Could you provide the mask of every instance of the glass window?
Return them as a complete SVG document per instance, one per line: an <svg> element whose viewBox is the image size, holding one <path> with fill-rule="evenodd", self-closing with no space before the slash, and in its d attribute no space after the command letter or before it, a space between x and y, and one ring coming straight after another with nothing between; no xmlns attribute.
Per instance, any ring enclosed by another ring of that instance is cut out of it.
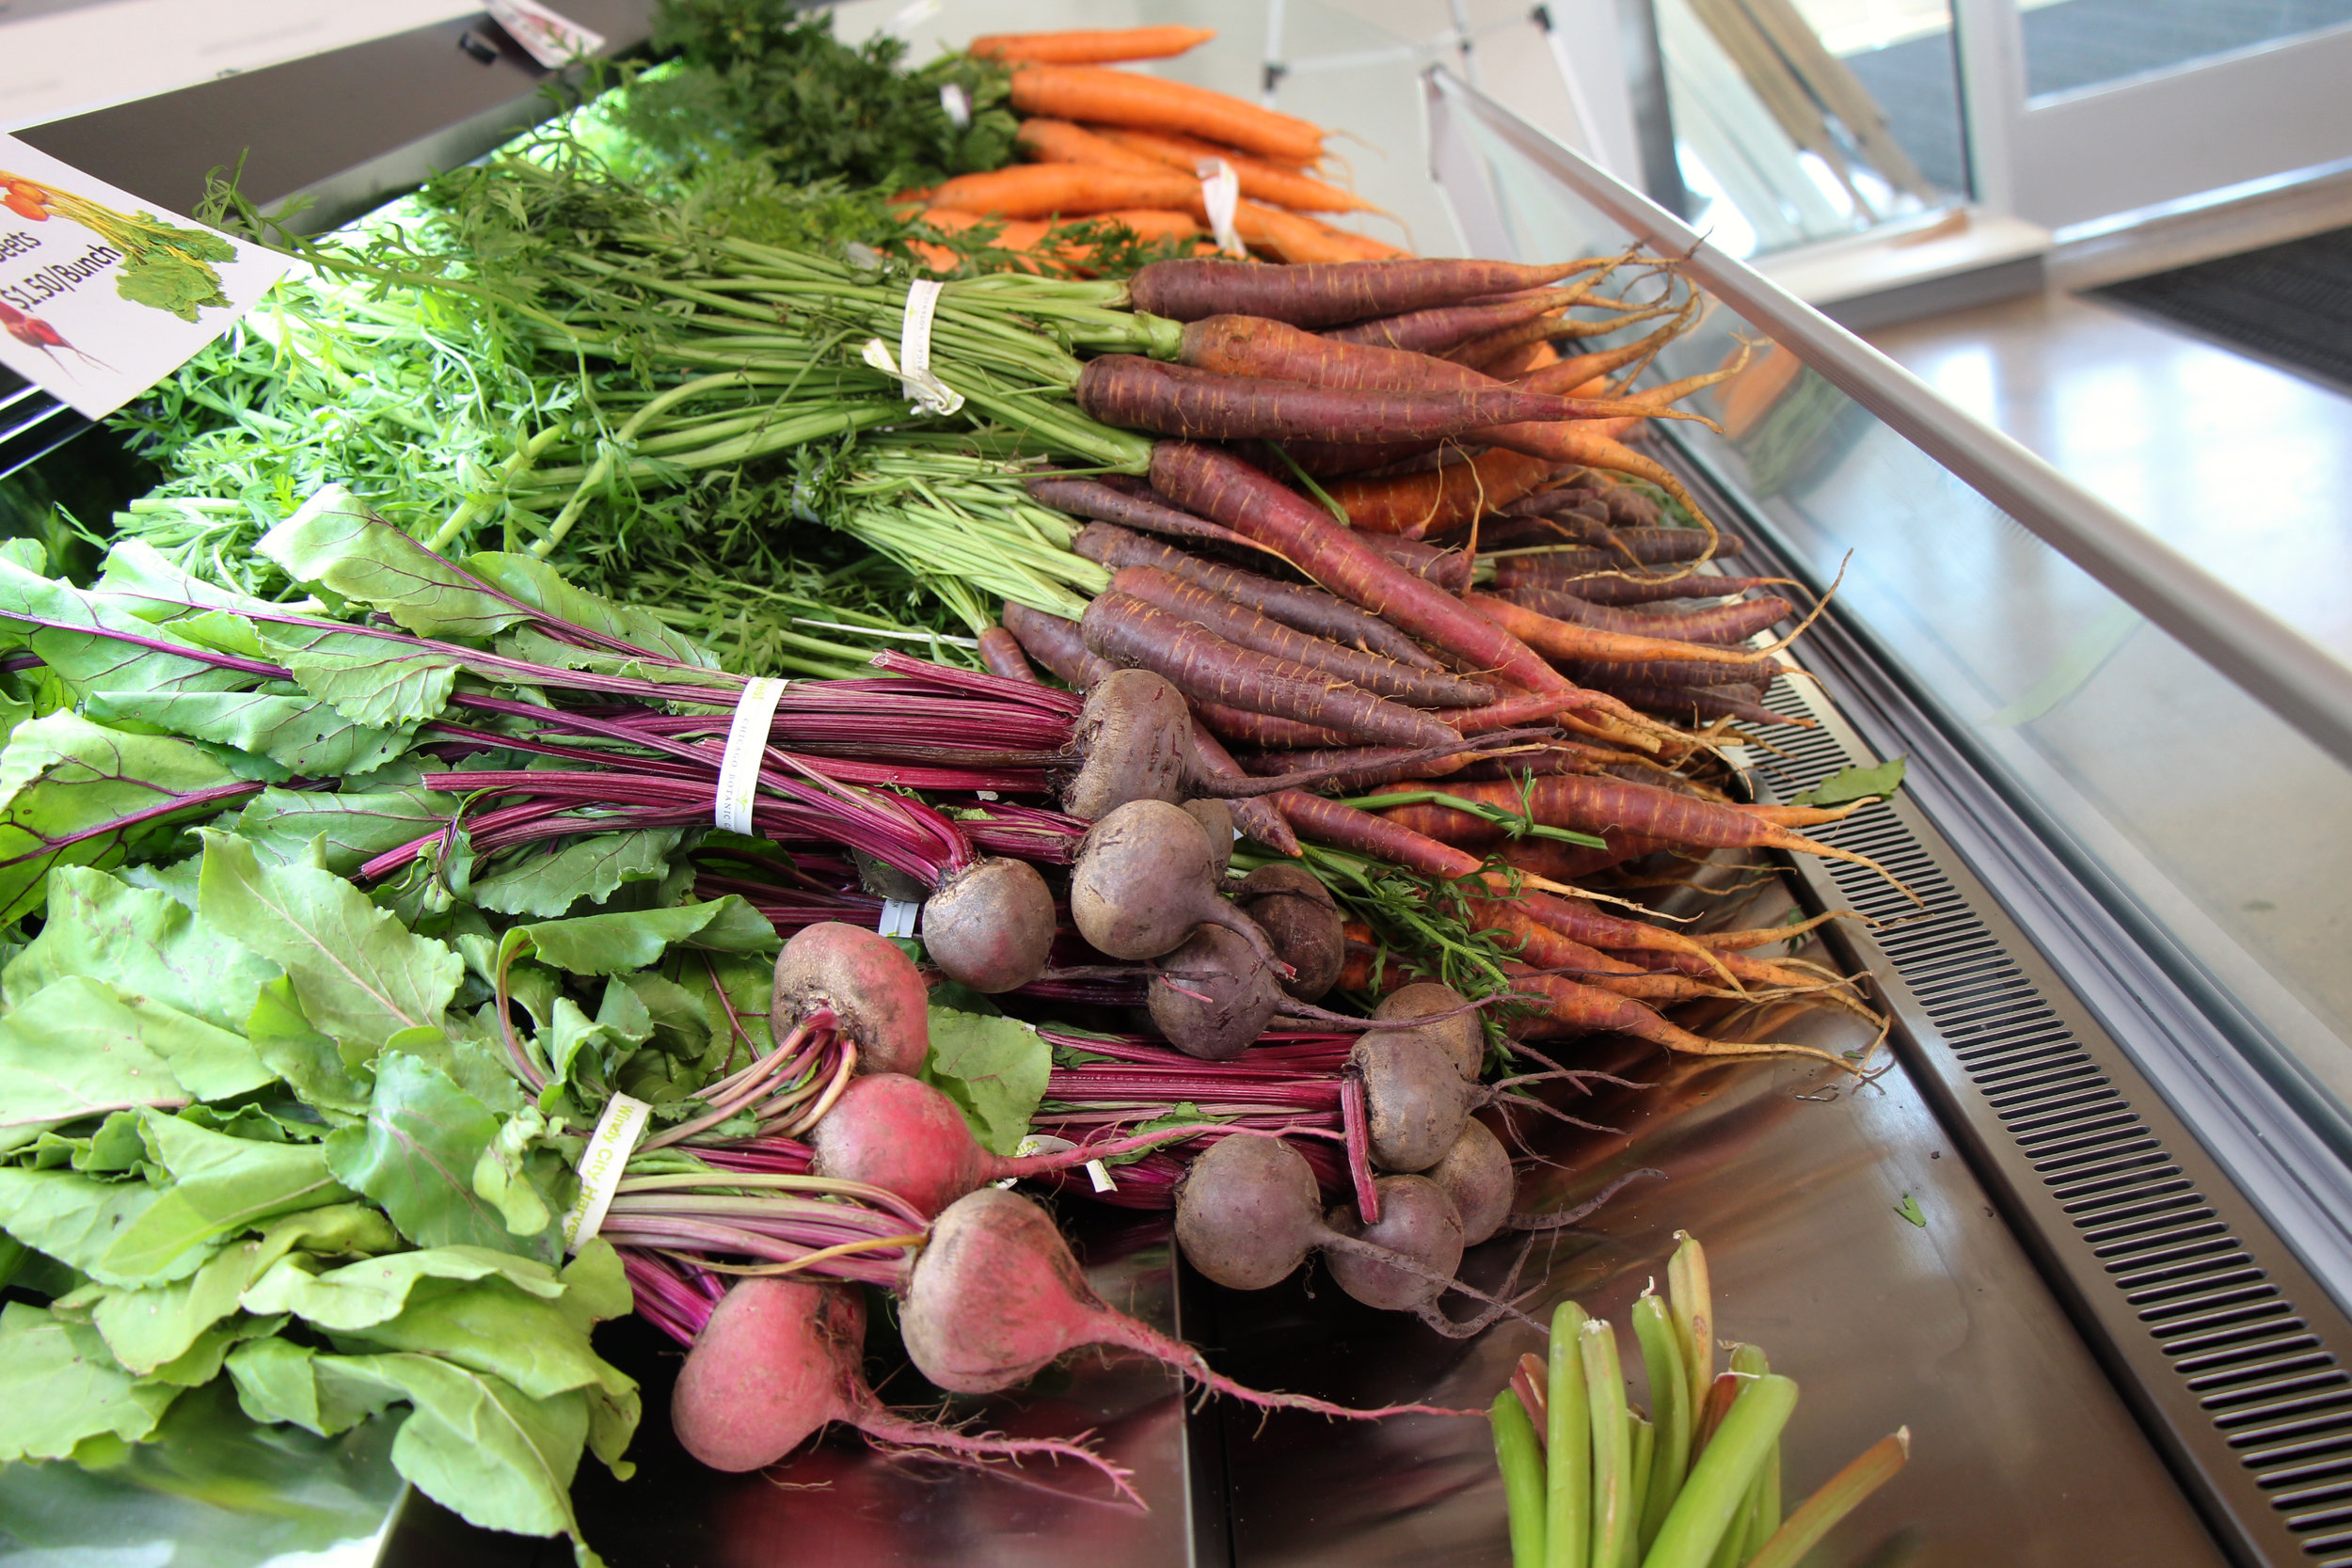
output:
<svg viewBox="0 0 2352 1568"><path fill-rule="evenodd" d="M1748 372L1783 389L1723 436L1679 422L1665 436L1744 501L1817 584L1837 578L1840 613L1882 649L1894 671L1987 766L2003 790L2041 822L2056 847L2106 879L2132 923L2154 928L2161 958L2224 993L2240 1012L2224 1030L2251 1020L2341 1111L2352 1104L2352 966L2344 961L2345 888L2352 885L2352 772L1809 368L1788 377L1768 343ZM1627 232L1474 117L1460 117L1460 134L1491 182L1509 242L1521 258L1606 253L1624 245ZM1660 370L1671 377L1714 370L1769 334L1724 308L1671 347Z"/></svg>
<svg viewBox="0 0 2352 1568"><path fill-rule="evenodd" d="M1694 204L1690 220L1730 254L1753 257L1934 213L1966 195L1969 185L1950 11L1946 0L1655 0L1659 37L1678 165Z"/></svg>
<svg viewBox="0 0 2352 1568"><path fill-rule="evenodd" d="M2352 22L2352 0L2019 0L2028 98L2039 98L2090 88Z"/></svg>

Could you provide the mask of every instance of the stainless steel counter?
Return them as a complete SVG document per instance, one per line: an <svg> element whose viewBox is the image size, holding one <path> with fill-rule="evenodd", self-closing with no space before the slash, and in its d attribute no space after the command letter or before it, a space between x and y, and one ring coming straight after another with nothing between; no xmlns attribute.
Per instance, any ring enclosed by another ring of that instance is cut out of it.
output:
<svg viewBox="0 0 2352 1568"><path fill-rule="evenodd" d="M1642 1091L1607 1090L1576 1112L1631 1135L1580 1133L1551 1142L1563 1165L1522 1185L1522 1207L1571 1207L1627 1169L1658 1167L1669 1180L1637 1182L1550 1250L1539 1304L1572 1298L1624 1328L1633 1298L1657 1281L1682 1228L1703 1241L1713 1270L1719 1336L1758 1344L1802 1390L1786 1440L1789 1506L1871 1442L1906 1424L1915 1441L1909 1467L1834 1534L1814 1560L1825 1565L2124 1564L2168 1568L2225 1560L1900 1064L1863 1086L1825 1064L1708 1063L1623 1046L1573 1059L1653 1082ZM1240 1568L1507 1563L1502 1493L1485 1432L1476 1422L1339 1428L1286 1416L1259 1428L1250 1412L1218 1408L1232 1457L1232 1561ZM1311 1299L1295 1284L1257 1298L1220 1295L1203 1325L1231 1372L1358 1402L1403 1397L1483 1405L1541 1337L1512 1324L1456 1347L1409 1321L1357 1307L1325 1283ZM1821 1013L1753 1019L1734 1037L1776 1038L1842 1053L1868 1043L1860 1021ZM1480 1248L1474 1283L1500 1283L1513 1242ZM1775 887L1741 921L1776 920L1789 902ZM1639 1403L1645 1396L1629 1333L1621 1336ZM1915 1227L1898 1212L1907 1193L1927 1221Z"/></svg>

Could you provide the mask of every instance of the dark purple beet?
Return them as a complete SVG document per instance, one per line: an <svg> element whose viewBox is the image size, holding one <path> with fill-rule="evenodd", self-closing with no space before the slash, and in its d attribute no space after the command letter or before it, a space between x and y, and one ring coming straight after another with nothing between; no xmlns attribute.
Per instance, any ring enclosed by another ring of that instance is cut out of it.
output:
<svg viewBox="0 0 2352 1568"><path fill-rule="evenodd" d="M1217 854L1197 819L1178 805L1157 800L1133 800L1099 819L1082 843L1071 880L1071 911L1079 931L1090 944L1110 957L1133 960L1161 957L1183 944L1197 927L1211 923L1235 932L1270 963L1277 959L1263 932L1218 895L1213 874Z"/></svg>
<svg viewBox="0 0 2352 1568"><path fill-rule="evenodd" d="M1442 1012L1453 1016L1415 1026L1444 1050L1467 1082L1477 1082L1486 1055L1485 1035L1478 1013L1463 1011L1467 999L1449 987L1435 982L1419 982L1403 987L1382 999L1373 1013L1375 1020L1406 1022Z"/></svg>
<svg viewBox="0 0 2352 1568"><path fill-rule="evenodd" d="M926 955L950 978L986 994L1009 991L1035 980L1046 966L1057 924L1054 897L1038 870L1026 862L985 857L955 874L924 903L920 932Z"/></svg>
<svg viewBox="0 0 2352 1568"><path fill-rule="evenodd" d="M1245 941L1221 926L1202 925L1185 942L1158 960L1147 991L1147 1006L1153 1024L1168 1041L1188 1055L1219 1062L1236 1057L1255 1042L1274 1020L1281 996L1274 974Z"/></svg>
<svg viewBox="0 0 2352 1568"><path fill-rule="evenodd" d="M1282 990L1297 1001L1317 1002L1335 986L1345 962L1344 922L1334 898L1323 882L1303 867L1286 863L1263 865L1244 879L1234 897L1241 908L1265 933L1277 953L1295 971L1293 978L1282 983Z"/></svg>
<svg viewBox="0 0 2352 1568"><path fill-rule="evenodd" d="M1060 792L1064 811L1083 820L1097 821L1125 803L1142 799L1173 803L1183 799L1193 765L1190 715L1184 698L1165 678L1145 670L1120 670L1095 682L1087 693L1086 705L1073 728L1073 745L1082 761L1078 772Z"/></svg>
<svg viewBox="0 0 2352 1568"><path fill-rule="evenodd" d="M1331 1251L1325 1260L1334 1279L1351 1298L1386 1310L1418 1311L1432 1306L1447 1288L1445 1283L1458 1269L1465 1244L1463 1224L1451 1200L1434 1181L1418 1175L1386 1175L1375 1180L1382 1218L1367 1227L1353 1209L1335 1210L1326 1221L1339 1233L1415 1260L1425 1272L1402 1270L1386 1261L1349 1251Z"/></svg>

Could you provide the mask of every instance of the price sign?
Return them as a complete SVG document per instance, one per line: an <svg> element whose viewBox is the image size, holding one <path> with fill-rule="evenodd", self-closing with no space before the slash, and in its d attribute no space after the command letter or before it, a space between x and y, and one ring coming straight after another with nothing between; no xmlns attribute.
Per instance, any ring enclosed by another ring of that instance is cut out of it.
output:
<svg viewBox="0 0 2352 1568"><path fill-rule="evenodd" d="M285 256L164 212L9 136L0 134L0 360L91 420L110 413L168 375L239 319L293 263Z"/></svg>

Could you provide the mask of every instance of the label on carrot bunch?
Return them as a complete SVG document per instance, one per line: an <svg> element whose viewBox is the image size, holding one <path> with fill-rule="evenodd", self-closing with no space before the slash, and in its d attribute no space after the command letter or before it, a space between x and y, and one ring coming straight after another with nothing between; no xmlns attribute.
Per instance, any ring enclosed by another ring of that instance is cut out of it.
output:
<svg viewBox="0 0 2352 1568"><path fill-rule="evenodd" d="M941 383L930 367L930 341L937 301L945 285L940 280L924 278L911 281L904 309L898 370L906 394L916 404L937 415L952 415L963 405L964 398Z"/></svg>
<svg viewBox="0 0 2352 1568"><path fill-rule="evenodd" d="M753 807L774 713L787 681L772 677L756 677L748 681L738 702L723 752L714 798L713 821L720 830L749 835L754 832Z"/></svg>
<svg viewBox="0 0 2352 1568"><path fill-rule="evenodd" d="M579 1168L579 1193L560 1224L566 1251L576 1251L598 1233L628 1163L648 1127L651 1108L647 1102L615 1092L589 1139Z"/></svg>
<svg viewBox="0 0 2352 1568"><path fill-rule="evenodd" d="M107 415L167 377L235 322L294 264L286 256L163 212L11 136L0 135L0 361L91 420Z"/></svg>
<svg viewBox="0 0 2352 1568"><path fill-rule="evenodd" d="M1201 160L1197 166L1197 173L1201 182L1204 209L1219 249L1229 256L1240 257L1247 254L1236 227L1239 194L1238 175L1227 160L1216 157Z"/></svg>

